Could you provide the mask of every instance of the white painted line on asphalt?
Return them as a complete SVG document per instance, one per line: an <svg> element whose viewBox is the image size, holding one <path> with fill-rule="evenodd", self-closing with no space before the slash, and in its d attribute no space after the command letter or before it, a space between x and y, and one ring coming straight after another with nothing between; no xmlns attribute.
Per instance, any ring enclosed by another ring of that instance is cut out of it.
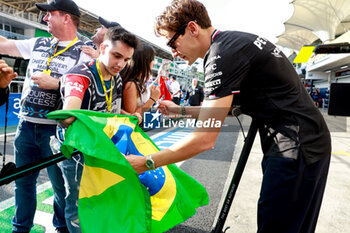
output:
<svg viewBox="0 0 350 233"><path fill-rule="evenodd" d="M180 141L178 140L182 138L173 139L175 138L164 137L166 138L163 138L166 140L163 140L170 143L174 143L178 141ZM157 143L160 141L156 142Z"/></svg>
<svg viewBox="0 0 350 233"><path fill-rule="evenodd" d="M34 222L35 224L43 226L45 229L44 233L56 233L55 227L52 224L52 216L54 216L50 213L48 213L41 211L37 210L35 213Z"/></svg>
<svg viewBox="0 0 350 233"><path fill-rule="evenodd" d="M178 166L179 167L186 161L182 161L175 164Z"/></svg>
<svg viewBox="0 0 350 233"><path fill-rule="evenodd" d="M190 134L190 132L177 131L177 132L172 133L171 137L172 136L183 136L185 134Z"/></svg>
<svg viewBox="0 0 350 233"><path fill-rule="evenodd" d="M172 130L174 129L171 128L167 128L169 129L163 130L163 131L149 137L152 139L153 140L158 137L162 136Z"/></svg>
<svg viewBox="0 0 350 233"><path fill-rule="evenodd" d="M167 140L168 138L175 139L181 139L187 136L189 134L184 134L180 135L176 136L178 135L171 135L167 136Z"/></svg>
<svg viewBox="0 0 350 233"><path fill-rule="evenodd" d="M53 205L54 200L54 196L52 196L46 199L42 202L44 204Z"/></svg>
<svg viewBox="0 0 350 233"><path fill-rule="evenodd" d="M17 133L15 132L11 132L13 133L6 133L7 136L13 136ZM4 134L0 134L0 137L4 137Z"/></svg>
<svg viewBox="0 0 350 233"><path fill-rule="evenodd" d="M8 199L1 202L0 205L0 212L2 212L2 211L11 207L14 205L15 199L16 198L12 197Z"/></svg>

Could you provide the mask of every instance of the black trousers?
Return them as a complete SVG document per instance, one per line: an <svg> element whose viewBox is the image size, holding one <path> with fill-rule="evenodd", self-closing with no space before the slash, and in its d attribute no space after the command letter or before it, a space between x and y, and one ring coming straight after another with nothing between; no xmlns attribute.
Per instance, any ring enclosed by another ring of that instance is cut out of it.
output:
<svg viewBox="0 0 350 233"><path fill-rule="evenodd" d="M297 159L277 156L264 156L262 163L263 174L263 178L259 201L258 202L258 233L311 233L315 231L317 221L321 205L326 183L330 160L330 155L312 164L307 165L299 148L299 153Z"/></svg>
<svg viewBox="0 0 350 233"><path fill-rule="evenodd" d="M178 97L173 97L172 100L175 104L179 105L180 103L180 98Z"/></svg>

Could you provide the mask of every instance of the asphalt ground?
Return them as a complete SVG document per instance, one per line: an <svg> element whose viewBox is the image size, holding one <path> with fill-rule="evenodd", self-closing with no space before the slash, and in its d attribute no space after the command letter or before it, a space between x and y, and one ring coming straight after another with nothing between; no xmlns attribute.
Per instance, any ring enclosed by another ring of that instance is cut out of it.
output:
<svg viewBox="0 0 350 233"><path fill-rule="evenodd" d="M350 232L350 143L350 117L329 116L326 111L321 109L328 126L331 132L332 144L332 154L327 183L315 233L345 233ZM225 233L252 233L257 231L257 203L259 195L262 177L261 164L262 155L259 135L257 135L240 183L232 204L224 229L230 227ZM237 162L235 159L241 151L237 148L242 148L242 138L239 134L230 170L229 178L226 183L224 192L225 194ZM249 124L250 120L248 117L244 117L243 124Z"/></svg>

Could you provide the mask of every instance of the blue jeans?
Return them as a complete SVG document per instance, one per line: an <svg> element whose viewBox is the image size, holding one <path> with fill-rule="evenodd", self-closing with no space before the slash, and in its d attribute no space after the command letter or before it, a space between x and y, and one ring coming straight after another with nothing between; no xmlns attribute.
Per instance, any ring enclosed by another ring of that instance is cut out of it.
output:
<svg viewBox="0 0 350 233"><path fill-rule="evenodd" d="M79 188L83 169L83 164L84 160L82 154L80 154L75 156L70 159L65 160L59 163L58 164L62 171L65 184L66 192L67 194L65 199L66 203L65 213L66 223L70 233L81 233L81 229L79 223L78 210Z"/></svg>
<svg viewBox="0 0 350 233"><path fill-rule="evenodd" d="M17 167L38 161L43 158L51 156L52 152L49 143L51 135L55 135L56 127L55 125L36 124L21 119L19 123L14 142L14 148L15 162ZM13 230L19 232L28 232L32 227L37 204L36 195L36 185L39 172L35 172L15 181L15 215L12 220ZM64 199L65 195L64 182L61 171L56 164L47 168L48 175L51 181L54 192L54 201L53 205L54 209L53 224L56 227L65 227L66 225L64 215L65 203Z"/></svg>

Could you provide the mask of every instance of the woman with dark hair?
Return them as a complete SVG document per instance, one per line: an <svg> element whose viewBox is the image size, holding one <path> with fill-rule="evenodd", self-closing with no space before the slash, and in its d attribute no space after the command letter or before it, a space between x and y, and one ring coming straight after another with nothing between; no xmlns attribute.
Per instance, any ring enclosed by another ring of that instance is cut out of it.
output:
<svg viewBox="0 0 350 233"><path fill-rule="evenodd" d="M133 57L129 64L125 68L122 72L123 86L123 106L124 110L130 113L134 113L137 112L141 114L151 108L153 104L157 101L160 95L159 87L153 84L148 87L147 84L148 79L152 76L152 69L154 62L154 57L155 53L153 48L149 44L144 44L139 46L134 52Z"/></svg>

